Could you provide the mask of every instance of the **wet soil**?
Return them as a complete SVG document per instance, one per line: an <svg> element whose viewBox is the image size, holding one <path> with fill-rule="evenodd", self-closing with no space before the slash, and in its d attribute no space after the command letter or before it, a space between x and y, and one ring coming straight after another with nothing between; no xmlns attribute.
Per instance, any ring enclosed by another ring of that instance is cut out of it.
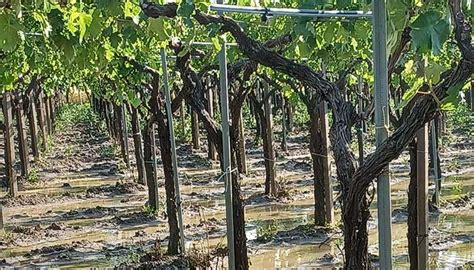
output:
<svg viewBox="0 0 474 270"><path fill-rule="evenodd" d="M195 150L186 144L178 146L178 152L186 241L186 248L192 256L184 258L163 255L167 244L167 225L164 203L163 175L159 165L160 209L156 215L147 213L147 192L145 187L135 183L136 177L134 170L126 170L121 159L107 152L115 145L96 125L75 125L55 134L53 147L37 166L39 177L36 183L23 182L19 198L8 198L5 192L0 192L0 200L4 206L6 229L0 236L0 265L40 267L71 267L78 268L128 266L153 267L194 263L199 260L210 262L214 265L225 265L222 247L225 243L224 184L219 178L220 172L218 163L206 160L206 139L201 137L201 149ZM252 269L272 269L280 267L315 267L338 266L342 263L339 228L313 228L313 175L305 133L297 133L289 138L288 151L277 151L277 178L285 193L275 199L263 194L265 173L262 147L249 144L247 151L249 173L243 177L241 185L246 207L247 235ZM474 190L474 144L453 142L441 155L444 178L441 207L430 212L430 250L434 265L444 267L451 261L467 263L473 260L474 236L473 194ZM406 233L406 214L408 159L406 153L390 165L392 176L393 230L393 245L397 266L407 266ZM371 207L372 217L370 224L370 253L377 254L376 230L377 220L375 200ZM339 221L340 210L336 208L336 217ZM133 148L129 154L133 161ZM331 174L335 178L334 165ZM431 193L435 185L430 185Z"/></svg>

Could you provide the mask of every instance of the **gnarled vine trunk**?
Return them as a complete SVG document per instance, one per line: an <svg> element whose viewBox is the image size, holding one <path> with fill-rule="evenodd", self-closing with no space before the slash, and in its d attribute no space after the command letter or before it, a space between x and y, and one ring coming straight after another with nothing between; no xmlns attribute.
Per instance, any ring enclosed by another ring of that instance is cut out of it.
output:
<svg viewBox="0 0 474 270"><path fill-rule="evenodd" d="M394 131L392 135L381 144L373 154L369 155L362 165L356 169L355 159L350 149L351 135L351 128L355 122L357 116L352 105L345 100L341 91L335 84L324 78L306 65L297 63L266 47L248 36L237 22L227 17L206 14L196 10L193 16L201 25L217 24L222 25L221 29L232 34L240 49L249 59L283 73L301 82L304 86L317 93L325 100L332 109L333 121L330 133L330 137L337 169L337 175L342 187L342 208L344 229L345 257L344 268L349 269L368 269L370 265L368 259L368 240L367 221L370 216L369 208L370 202L368 191L371 184L383 171L392 160L399 156L421 127L427 122L433 119L438 108L437 100L441 100L446 97L449 88L470 78L474 70L474 50L471 41L471 27L461 10L459 0L449 0L455 26L455 37L463 58L456 65L442 74L440 82L428 90L426 84L419 89L425 92L430 91L433 95L416 95L404 109L402 115L403 123ZM141 2L141 7L145 14L155 18L160 16L173 17L177 15L178 4L174 3L158 5L147 2Z"/></svg>

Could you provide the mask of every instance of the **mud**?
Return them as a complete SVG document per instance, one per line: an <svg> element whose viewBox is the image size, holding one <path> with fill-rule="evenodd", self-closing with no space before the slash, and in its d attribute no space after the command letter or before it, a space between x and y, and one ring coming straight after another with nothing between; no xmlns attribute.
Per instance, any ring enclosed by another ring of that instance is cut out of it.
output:
<svg viewBox="0 0 474 270"><path fill-rule="evenodd" d="M117 182L114 186L106 185L97 186L89 188L85 191L88 196L95 196L99 195L106 196L115 196L120 195L137 193L143 191L145 191L145 187L142 185L136 183L126 182Z"/></svg>
<svg viewBox="0 0 474 270"><path fill-rule="evenodd" d="M78 125L58 132L52 149L37 167L40 176L37 183L25 182L20 197L12 199L0 192L0 197L6 209L6 232L0 235L0 257L5 258L0 265L39 267L61 266L79 268L102 267L133 267L144 269L168 266L212 266L219 269L225 266L225 237L226 233L224 191L218 163L207 161L205 150L206 138L202 136L201 149L193 150L190 145L182 144L178 147L179 173L182 194L187 257L166 256L167 231L162 170L159 165L160 211L157 215L148 214L146 206L147 196L146 187L137 184L133 171L126 171L121 160L110 151L114 145L96 125ZM281 193L276 199L263 194L265 176L262 146L247 143L249 173L242 176L241 184L246 213L248 245L252 269L338 267L342 262L340 244L342 236L338 227L331 229L314 227L313 189L312 170L306 134L302 132L289 137L288 151L284 152L277 148L277 177ZM474 244L473 203L474 177L473 160L474 150L469 142L463 141L462 146L456 146L456 141L440 155L444 176L453 175L458 178L443 181L442 205L438 212L430 212L430 250L433 260L443 268L450 259L468 265L472 260L472 248ZM406 152L391 164L392 180L394 253L396 266L406 266L406 198L408 165ZM371 207L370 245L375 266L377 262L376 249L376 201ZM340 209L336 208L336 224L340 224ZM133 144L130 139L130 156L133 160ZM336 186L334 196L338 195ZM332 167L332 176L336 175ZM434 187L430 185L430 194Z"/></svg>
<svg viewBox="0 0 474 270"><path fill-rule="evenodd" d="M67 220L82 219L97 218L115 214L119 211L118 210L114 208L104 207L98 206L94 208L83 209L79 210L70 210L70 211L63 214L61 215L62 219Z"/></svg>
<svg viewBox="0 0 474 270"><path fill-rule="evenodd" d="M65 192L60 196L52 196L45 194L27 194L29 195L21 194L15 198L8 197L8 198L0 200L0 204L2 204L7 207L31 206L32 205L42 205L52 203L57 203L70 201L81 197L77 194L73 194Z"/></svg>

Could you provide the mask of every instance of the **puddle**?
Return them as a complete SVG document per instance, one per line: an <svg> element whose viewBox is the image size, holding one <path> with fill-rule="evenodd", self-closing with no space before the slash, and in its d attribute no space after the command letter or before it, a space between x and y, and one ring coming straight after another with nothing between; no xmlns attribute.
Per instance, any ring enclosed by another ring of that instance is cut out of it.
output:
<svg viewBox="0 0 474 270"><path fill-rule="evenodd" d="M76 196L64 201L47 201L41 204L10 207L5 209L7 230L11 230L15 226L33 227L40 223L43 228L58 221L68 227L77 226L81 229L57 238L39 239L14 246L4 246L0 237L0 257L17 266L44 267L60 267L65 269L99 267L113 267L127 260L135 259L159 240L162 248L166 248L167 222L163 214L164 188L160 186L160 210L157 216L152 218L144 215L147 191L138 189L132 193L111 191L110 187L123 180L131 182L130 175L98 175L103 168L92 158L74 171L68 170L66 174L50 172L44 173L46 180L37 185L28 185L21 195L43 194L57 198L66 192ZM290 144L292 153L277 159L277 178L287 183L286 187L294 191L295 197L286 201L252 199L245 208L246 232L252 269L297 268L295 269L337 267L341 265L340 249L341 241L337 232L321 233L315 229L307 230L314 219L314 207L312 171L308 166L310 158L307 146L298 144ZM221 173L217 163L204 162L204 153L184 146L180 158L180 176L183 204L186 244L186 249L210 247L225 243L225 216L224 183L216 180ZM449 269L461 266L474 259L474 208L457 211L453 209L430 218L430 227L450 241L455 238L448 238L453 234L463 234L468 243L455 239L457 244L430 252L430 264L433 269ZM241 178L242 194L244 198L263 192L264 168L260 165L263 159L261 147L248 150L249 173ZM402 157L392 164L392 209L406 207L408 182L406 157ZM474 172L468 172L446 177L443 183L442 200L453 200L465 194L474 192ZM408 268L407 258L406 221L393 223L393 247L396 269ZM445 164L455 163L471 169L472 158L464 158L473 154L472 150L444 154ZM370 222L369 243L371 252L377 254L377 225L376 200L371 205L372 218ZM45 254L29 257L23 256L32 250L55 246L72 247L61 254ZM117 161L109 160L106 166L120 168ZM335 209L336 224L340 223L340 209ZM101 196L87 196L87 190L97 191ZM435 189L431 179L430 192ZM79 147L77 151L90 152ZM162 177L158 181L161 185L164 181ZM2 190L0 198L6 195ZM15 236L1 235L5 238ZM448 155L454 156L450 161Z"/></svg>

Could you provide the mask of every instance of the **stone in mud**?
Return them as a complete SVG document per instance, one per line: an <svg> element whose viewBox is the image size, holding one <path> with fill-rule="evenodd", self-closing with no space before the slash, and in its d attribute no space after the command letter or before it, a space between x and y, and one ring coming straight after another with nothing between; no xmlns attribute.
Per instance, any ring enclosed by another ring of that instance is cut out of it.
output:
<svg viewBox="0 0 474 270"><path fill-rule="evenodd" d="M138 231L136 231L134 236L137 237L142 237L146 236L146 232L142 230Z"/></svg>
<svg viewBox="0 0 474 270"><path fill-rule="evenodd" d="M66 244L64 245L56 245L45 247L40 248L38 249L34 249L32 250L28 253L25 255L28 257L36 255L47 255L60 253L67 252L71 252L75 251L75 249L73 245Z"/></svg>
<svg viewBox="0 0 474 270"><path fill-rule="evenodd" d="M12 230L13 233L29 235L33 235L36 234L42 230L40 225L38 224L33 227L17 226Z"/></svg>
<svg viewBox="0 0 474 270"><path fill-rule="evenodd" d="M192 155L193 151L191 145L182 145L176 149L176 152L178 156L187 156Z"/></svg>
<svg viewBox="0 0 474 270"><path fill-rule="evenodd" d="M332 254L328 253L327 253L322 256L322 257L318 259L318 263L324 265L333 265L342 261L341 258L338 257Z"/></svg>
<svg viewBox="0 0 474 270"><path fill-rule="evenodd" d="M102 194L106 193L112 195L121 195L126 194L137 193L146 189L143 186L136 183L130 182L126 182L124 183L120 182L116 182L115 186L105 185L88 188L86 192L89 195L98 194Z"/></svg>
<svg viewBox="0 0 474 270"><path fill-rule="evenodd" d="M62 230L64 229L64 225L63 224L53 223L51 225L46 228L46 230Z"/></svg>
<svg viewBox="0 0 474 270"><path fill-rule="evenodd" d="M72 187L70 183L63 183L63 188L71 188Z"/></svg>
<svg viewBox="0 0 474 270"><path fill-rule="evenodd" d="M114 222L119 225L132 225L149 223L157 220L157 217L154 215L150 215L146 213L142 212L133 212L135 213L130 213L123 215L119 216L115 216L113 219Z"/></svg>
<svg viewBox="0 0 474 270"><path fill-rule="evenodd" d="M284 169L287 171L310 171L312 168L312 166L306 162L304 161L290 160L284 164Z"/></svg>
<svg viewBox="0 0 474 270"><path fill-rule="evenodd" d="M84 210L72 210L68 212L63 214L62 217L64 219L75 219L94 218L103 217L109 215L115 214L117 211L117 209L113 208L97 206L97 207L93 208L89 208Z"/></svg>
<svg viewBox="0 0 474 270"><path fill-rule="evenodd" d="M453 201L447 201L443 208L446 209L461 210L467 208L471 208L474 202L474 193L470 193L466 194Z"/></svg>
<svg viewBox="0 0 474 270"><path fill-rule="evenodd" d="M330 229L321 227L317 227L313 225L308 224L306 225L300 225L293 229L288 231L280 231L276 233L275 237L277 242L281 242L283 241L287 242L293 240L306 240L310 238L315 238L321 240L327 240L331 231Z"/></svg>

